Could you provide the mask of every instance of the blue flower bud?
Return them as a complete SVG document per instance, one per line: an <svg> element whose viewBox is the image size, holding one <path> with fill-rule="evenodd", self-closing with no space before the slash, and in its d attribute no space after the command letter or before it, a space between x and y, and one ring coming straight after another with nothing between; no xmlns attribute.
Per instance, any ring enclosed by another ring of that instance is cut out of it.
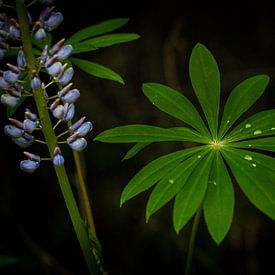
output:
<svg viewBox="0 0 275 275"><path fill-rule="evenodd" d="M23 171L30 173L34 172L39 166L39 162L32 160L24 160L20 162L20 169Z"/></svg>
<svg viewBox="0 0 275 275"><path fill-rule="evenodd" d="M58 42L53 45L49 51L51 55L53 55L57 53L62 47L64 43L65 39L64 38L58 41Z"/></svg>
<svg viewBox="0 0 275 275"><path fill-rule="evenodd" d="M63 105L59 105L57 106L53 109L50 111L52 111L52 115L56 118L61 119L63 119L64 115L64 109Z"/></svg>
<svg viewBox="0 0 275 275"><path fill-rule="evenodd" d="M41 88L41 80L36 76L34 76L31 81L31 85L32 89L37 89Z"/></svg>
<svg viewBox="0 0 275 275"><path fill-rule="evenodd" d="M70 129L72 132L76 132L77 129L82 125L86 118L84 115L82 118L81 118L77 121L71 126L70 125Z"/></svg>
<svg viewBox="0 0 275 275"><path fill-rule="evenodd" d="M70 104L66 103L64 106L64 120L67 121L67 122L72 120L74 116L75 112L75 106L74 104Z"/></svg>
<svg viewBox="0 0 275 275"><path fill-rule="evenodd" d="M93 129L93 124L89 121L88 121L84 123L77 129L77 132L79 136L79 137L83 137L89 132Z"/></svg>
<svg viewBox="0 0 275 275"><path fill-rule="evenodd" d="M68 142L69 146L74 150L77 151L81 151L86 148L87 144L87 140L86 142L85 138L79 138L77 139L72 142Z"/></svg>
<svg viewBox="0 0 275 275"><path fill-rule="evenodd" d="M33 35L36 41L37 40L38 42L42 42L46 37L46 33L44 29L45 28L40 28L36 31L35 31Z"/></svg>
<svg viewBox="0 0 275 275"><path fill-rule="evenodd" d="M62 61L69 57L71 54L73 50L73 47L71 45L67 45L63 47L62 47L56 54L58 60Z"/></svg>
<svg viewBox="0 0 275 275"><path fill-rule="evenodd" d="M25 152L27 151L23 152L28 159L33 160L39 162L40 162L40 156L35 154L33 154L29 152Z"/></svg>
<svg viewBox="0 0 275 275"><path fill-rule="evenodd" d="M65 103L73 103L80 97L80 93L78 89L73 89L69 91L65 94L65 95L61 97L61 100Z"/></svg>
<svg viewBox="0 0 275 275"><path fill-rule="evenodd" d="M58 27L62 22L64 18L63 17L62 13L58 12L51 12L50 16L44 21L44 26L47 31L51 31Z"/></svg>
<svg viewBox="0 0 275 275"><path fill-rule="evenodd" d="M18 79L19 77L19 73L15 72L13 72L10 70L6 71L4 71L3 74L3 79L7 82L11 84L15 83Z"/></svg>
<svg viewBox="0 0 275 275"><path fill-rule="evenodd" d="M48 67L46 67L48 74L50 74L52 76L58 76L62 70L62 63L60 62L55 62L55 63Z"/></svg>
<svg viewBox="0 0 275 275"><path fill-rule="evenodd" d="M23 50L20 49L18 52L17 57L17 63L18 67L24 69L26 66L26 61L25 56Z"/></svg>
<svg viewBox="0 0 275 275"><path fill-rule="evenodd" d="M48 45L44 45L46 46L44 47L40 58L40 63L46 63L49 58L48 51Z"/></svg>
<svg viewBox="0 0 275 275"><path fill-rule="evenodd" d="M7 49L0 48L0 60L5 57L6 53L7 53Z"/></svg>
<svg viewBox="0 0 275 275"><path fill-rule="evenodd" d="M24 130L17 127L13 125L5 125L4 129L4 133L10 137L13 138L18 138L22 136L24 132Z"/></svg>
<svg viewBox="0 0 275 275"><path fill-rule="evenodd" d="M63 86L67 85L71 80L74 74L74 69L71 67L69 68L68 69L64 71L64 73L59 76L58 79L58 83L62 85Z"/></svg>
<svg viewBox="0 0 275 275"><path fill-rule="evenodd" d="M33 121L37 121L38 119L37 115L34 113L33 113L28 109L26 109L25 113L25 117L27 120L27 118Z"/></svg>
<svg viewBox="0 0 275 275"><path fill-rule="evenodd" d="M11 38L14 39L19 39L20 37L20 30L18 26L11 25L9 29L9 33Z"/></svg>
<svg viewBox="0 0 275 275"><path fill-rule="evenodd" d="M37 123L36 122L29 119L25 119L23 122L23 126L24 130L28 132L28 133L32 133L37 127Z"/></svg>
<svg viewBox="0 0 275 275"><path fill-rule="evenodd" d="M20 99L19 97L8 95L10 94L2 94L1 99L1 103L5 105L6 106L10 107L14 107L19 103Z"/></svg>
<svg viewBox="0 0 275 275"><path fill-rule="evenodd" d="M23 136L22 137L16 138L12 138L12 141L16 144L22 148L26 148L30 146L33 142L33 139L28 139Z"/></svg>
<svg viewBox="0 0 275 275"><path fill-rule="evenodd" d="M53 161L54 165L59 166L63 165L65 161L63 156L59 154L57 154L57 155L53 157Z"/></svg>
<svg viewBox="0 0 275 275"><path fill-rule="evenodd" d="M9 88L10 84L8 82L7 83L3 77L0 77L0 88L4 89Z"/></svg>

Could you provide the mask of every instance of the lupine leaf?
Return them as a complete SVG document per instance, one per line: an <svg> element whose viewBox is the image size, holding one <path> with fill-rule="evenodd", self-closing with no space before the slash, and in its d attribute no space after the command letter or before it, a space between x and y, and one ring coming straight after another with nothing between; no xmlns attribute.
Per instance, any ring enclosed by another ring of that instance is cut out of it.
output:
<svg viewBox="0 0 275 275"><path fill-rule="evenodd" d="M270 110L259 112L245 120L245 121L241 123L235 128L225 136L225 140L232 142L233 141L237 141L252 138L257 138L263 136L268 136L275 135L275 110L273 109L274 110Z"/></svg>
<svg viewBox="0 0 275 275"><path fill-rule="evenodd" d="M66 43L69 44L74 44L82 40L88 39L88 38L99 35L107 33L115 30L125 25L129 20L128 18L115 18L117 19L112 19L101 22L97 24L86 27L87 28L82 29L74 34L68 39Z"/></svg>
<svg viewBox="0 0 275 275"><path fill-rule="evenodd" d="M186 141L186 140L198 142L200 138L198 133L187 128L180 127L176 130L172 129L167 129L154 126L144 125L138 124L140 125L130 125L113 128L105 131L99 134L95 139L95 140L103 142L116 143L124 143L149 142L172 141ZM203 138L202 141L203 144Z"/></svg>
<svg viewBox="0 0 275 275"><path fill-rule="evenodd" d="M131 198L148 189L152 186L162 178L180 162L198 152L203 149L201 147L196 147L177 151L169 154L158 158L154 160L141 169L130 181L125 188L122 193L121 198L121 205Z"/></svg>
<svg viewBox="0 0 275 275"><path fill-rule="evenodd" d="M222 151L223 155L231 169L233 174L242 190L251 202L259 209L264 213L271 218L275 220L275 173L274 158L266 156L262 154L251 152L244 150L230 148Z"/></svg>
<svg viewBox="0 0 275 275"><path fill-rule="evenodd" d="M124 82L120 75L115 72L112 70L104 66L97 64L93 62L77 58L70 58L70 61L78 67L84 71L92 75L97 77L111 80L124 84Z"/></svg>
<svg viewBox="0 0 275 275"><path fill-rule="evenodd" d="M150 196L147 204L146 211L146 220L148 221L151 215L161 208L177 194L184 185L202 157L204 157L208 150L205 149L192 156L178 164L164 176L156 186Z"/></svg>
<svg viewBox="0 0 275 275"><path fill-rule="evenodd" d="M208 180L211 166L213 157L213 153L211 153L202 159L201 160L196 168L190 176L188 180L185 184L181 190L176 196L173 212L173 221L174 227L177 233L178 233L195 213L201 204L207 188Z"/></svg>
<svg viewBox="0 0 275 275"><path fill-rule="evenodd" d="M141 142L136 144L126 153L127 154L123 157L122 161L127 160L133 157L139 152L146 147L152 143L150 142Z"/></svg>
<svg viewBox="0 0 275 275"><path fill-rule="evenodd" d="M218 244L222 241L229 230L232 222L234 205L234 193L233 188L230 177L228 173L227 169L219 152L216 152L213 162L208 184L206 195L203 205L204 215L207 226L210 234L215 242Z"/></svg>
<svg viewBox="0 0 275 275"><path fill-rule="evenodd" d="M233 89L228 98L225 105L222 119L219 131L219 137L223 136L227 131L240 116L252 106L263 93L269 81L269 77L266 75L258 75L247 79L242 82Z"/></svg>
<svg viewBox="0 0 275 275"><path fill-rule="evenodd" d="M14 257L6 256L4 256L0 255L0 268L5 267L5 266L13 264L19 262L19 259Z"/></svg>
<svg viewBox="0 0 275 275"><path fill-rule="evenodd" d="M269 137L265 138L256 139L245 141L233 143L230 145L232 146L240 148L255 149L265 150L268 151L275 152L275 138L273 137Z"/></svg>
<svg viewBox="0 0 275 275"><path fill-rule="evenodd" d="M95 51L99 49L90 44L86 44L82 43L83 44L77 44L77 45L73 47L73 53L71 54L76 54L81 53Z"/></svg>
<svg viewBox="0 0 275 275"><path fill-rule="evenodd" d="M198 112L197 111L194 106L187 98L177 91L167 86L161 84L155 83L147 83L143 85L143 91L145 95L152 103L154 105L162 111L167 113L172 116L186 123L191 126L199 132L208 134L208 131Z"/></svg>
<svg viewBox="0 0 275 275"><path fill-rule="evenodd" d="M202 44L198 43L194 48L191 54L189 65L189 73L193 88L199 100L199 101L209 125L210 130L213 136L216 136L217 132L219 112L220 96L220 75L217 63L209 50Z"/></svg>

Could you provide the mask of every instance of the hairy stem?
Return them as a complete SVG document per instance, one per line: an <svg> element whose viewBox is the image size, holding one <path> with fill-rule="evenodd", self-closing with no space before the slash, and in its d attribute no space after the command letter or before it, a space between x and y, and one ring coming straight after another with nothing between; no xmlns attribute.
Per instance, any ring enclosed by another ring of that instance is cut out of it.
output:
<svg viewBox="0 0 275 275"><path fill-rule="evenodd" d="M197 210L193 223L192 228L191 235L189 243L188 251L187 260L185 271L185 275L190 275L191 269L192 260L194 251L194 246L197 232L199 223L202 210L202 207L201 207Z"/></svg>
<svg viewBox="0 0 275 275"><path fill-rule="evenodd" d="M91 274L96 275L102 274L98 261L95 257L88 234L78 209L66 172L64 165L60 166L54 166L55 171L58 179L63 196L79 242L87 264ZM16 8L20 26L22 43L27 63L29 79L31 78L33 70L36 70L36 64L32 46L26 8L23 0L16 0ZM34 89L33 93L42 127L42 130L51 156L52 158L54 149L57 144L57 138L54 132L47 106L47 103L43 95L42 89Z"/></svg>

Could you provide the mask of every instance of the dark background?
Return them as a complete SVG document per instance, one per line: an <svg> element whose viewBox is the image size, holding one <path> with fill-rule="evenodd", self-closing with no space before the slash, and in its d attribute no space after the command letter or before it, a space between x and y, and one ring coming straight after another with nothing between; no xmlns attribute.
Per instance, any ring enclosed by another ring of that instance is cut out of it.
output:
<svg viewBox="0 0 275 275"><path fill-rule="evenodd" d="M179 148L179 144L165 143L153 145L128 162L120 161L131 145L112 145L93 142L93 138L102 131L117 126L132 123L144 123L167 127L180 124L156 109L142 94L141 85L145 82L160 82L181 90L197 105L188 76L188 60L193 46L198 42L205 44L213 53L220 67L223 93L222 102L234 86L247 77L262 73L270 74L271 82L265 94L246 115L256 111L274 107L275 43L275 16L273 7L262 1L256 5L223 4L223 7L177 2L173 0L162 3L131 1L125 3L120 1L55 1L56 8L64 13L65 21L54 33L56 41L63 37L68 37L81 28L113 17L129 17L130 21L120 32L136 32L142 36L138 41L115 46L80 56L86 59L108 66L123 76L125 82L124 86L113 82L92 77L80 71L75 72L74 83L81 91L81 97L77 103L78 117L85 114L94 124L94 131L88 136L89 144L83 155L86 165L87 179L98 235L102 245L106 269L110 275L165 274L184 274L187 247L191 226L190 222L177 237L172 227L171 216L172 202L153 216L147 225L145 221L145 207L150 191L138 196L120 208L119 203L120 194L131 177L144 165L156 157ZM43 164L32 176L21 172L18 163L23 157L22 150L16 146L2 133L0 137L0 254L18 257L21 261L17 264L1 269L0 274L88 274L51 164ZM230 232L220 246L215 245L207 232L205 222L201 221L197 239L193 264L193 274L275 274L274 260L275 224L251 205L235 184L235 194L236 202L234 218ZM75 174L70 150L63 150L69 175L73 183ZM5 109L1 107L1 130L6 123ZM38 145L32 152L41 152ZM17 118L22 118L20 111Z"/></svg>

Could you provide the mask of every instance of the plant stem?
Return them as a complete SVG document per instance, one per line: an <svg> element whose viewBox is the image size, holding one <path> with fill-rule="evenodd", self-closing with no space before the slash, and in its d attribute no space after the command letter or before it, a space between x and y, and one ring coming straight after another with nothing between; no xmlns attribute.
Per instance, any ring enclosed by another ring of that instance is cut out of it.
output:
<svg viewBox="0 0 275 275"><path fill-rule="evenodd" d="M194 246L197 232L199 223L202 210L202 207L200 207L197 211L194 219L191 232L191 236L190 238L188 250L187 261L185 271L185 275L190 275L191 270L192 258L193 258Z"/></svg>
<svg viewBox="0 0 275 275"><path fill-rule="evenodd" d="M66 172L64 165L60 166L54 166L55 171L58 179L63 196L79 242L88 267L91 274L96 275L102 274L101 269L93 252L93 248L90 241L89 236L79 212ZM16 8L19 21L23 46L28 68L28 73L30 80L32 75L32 71L36 69L36 64L32 46L26 8L23 0L16 0ZM43 95L42 89L34 89L33 93L42 127L42 129L51 157L53 157L53 152L57 144L57 138L54 132L47 106L47 103Z"/></svg>

